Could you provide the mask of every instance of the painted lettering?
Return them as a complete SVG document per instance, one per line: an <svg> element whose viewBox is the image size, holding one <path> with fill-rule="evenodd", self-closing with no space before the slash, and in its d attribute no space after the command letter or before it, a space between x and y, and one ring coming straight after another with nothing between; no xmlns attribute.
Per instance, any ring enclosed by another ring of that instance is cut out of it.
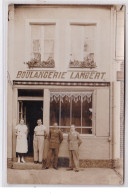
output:
<svg viewBox="0 0 128 194"><path fill-rule="evenodd" d="M75 77L75 79L78 78L79 80L79 73L77 73Z"/></svg>
<svg viewBox="0 0 128 194"><path fill-rule="evenodd" d="M24 78L26 74L25 70L23 73L22 71L21 78Z"/></svg>
<svg viewBox="0 0 128 194"><path fill-rule="evenodd" d="M60 71L58 74L58 80L60 78L62 73Z"/></svg>
<svg viewBox="0 0 128 194"><path fill-rule="evenodd" d="M80 75L80 78L85 79L85 73L83 71Z"/></svg>
<svg viewBox="0 0 128 194"><path fill-rule="evenodd" d="M39 72L39 77L37 78L42 78L43 76L43 72Z"/></svg>
<svg viewBox="0 0 128 194"><path fill-rule="evenodd" d="M30 77L30 78L34 78L33 77L32 74L33 76L33 72L32 70Z"/></svg>
<svg viewBox="0 0 128 194"><path fill-rule="evenodd" d="M46 78L48 77L48 72L45 72L43 77Z"/></svg>
<svg viewBox="0 0 128 194"><path fill-rule="evenodd" d="M69 76L69 79L85 80L90 79L90 80L95 79L99 79L101 80L105 78L106 72L97 72L93 71L79 72L62 72L46 71L18 71L16 78L20 79L20 78L24 79L22 78L32 79L30 78L41 79L41 78L48 79L64 79L68 78L66 75L67 73Z"/></svg>
<svg viewBox="0 0 128 194"><path fill-rule="evenodd" d="M48 78L51 79L51 77L53 73L54 72L49 72Z"/></svg>
<svg viewBox="0 0 128 194"><path fill-rule="evenodd" d="M38 77L38 73L37 71L34 75L34 78L38 78L39 76Z"/></svg>
<svg viewBox="0 0 128 194"><path fill-rule="evenodd" d="M65 74L68 72L62 72L62 74L61 78L64 79L65 78Z"/></svg>
<svg viewBox="0 0 128 194"><path fill-rule="evenodd" d="M31 72L26 72L25 78L29 78Z"/></svg>
<svg viewBox="0 0 128 194"><path fill-rule="evenodd" d="M53 76L53 80L55 78L57 78L58 74L58 72L55 72Z"/></svg>
<svg viewBox="0 0 128 194"><path fill-rule="evenodd" d="M89 75L89 72L86 72L85 75L85 79L88 79Z"/></svg>
<svg viewBox="0 0 128 194"><path fill-rule="evenodd" d="M106 74L106 72L102 72L101 75L101 79L103 79L105 74Z"/></svg>
<svg viewBox="0 0 128 194"><path fill-rule="evenodd" d="M98 73L97 71L94 79L99 79L100 75L99 71Z"/></svg>
<svg viewBox="0 0 128 194"><path fill-rule="evenodd" d="M91 72L89 76L89 79L93 79L94 77L95 72Z"/></svg>
<svg viewBox="0 0 128 194"><path fill-rule="evenodd" d="M70 79L73 79L73 76L74 72L72 72L70 76Z"/></svg>
<svg viewBox="0 0 128 194"><path fill-rule="evenodd" d="M22 73L22 71L18 71L17 76L16 78L20 78L20 77Z"/></svg>

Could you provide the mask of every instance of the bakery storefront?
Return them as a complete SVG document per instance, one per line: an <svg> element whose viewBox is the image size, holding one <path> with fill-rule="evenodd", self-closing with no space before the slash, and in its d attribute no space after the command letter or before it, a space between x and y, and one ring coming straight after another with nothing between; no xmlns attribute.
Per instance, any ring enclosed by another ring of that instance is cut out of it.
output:
<svg viewBox="0 0 128 194"><path fill-rule="evenodd" d="M53 126L54 122L57 122L64 135L64 139L60 147L59 156L60 166L67 165L69 155L68 154L67 134L71 124L75 124L77 132L79 132L83 142L80 147L80 163L81 167L112 167L114 162L120 157L120 135L119 121L120 119L120 111L119 107L120 99L118 95L120 84L116 79L116 71L114 55L114 41L115 36L114 32L116 8L112 6L82 6L36 5L9 5L9 16L8 27L9 29L8 40L9 47L8 62L8 123L7 127L8 133L8 161L16 161L16 144L15 127L22 117L29 129L28 138L28 151L26 160L33 161L33 132L38 118L41 118L48 131Z"/></svg>

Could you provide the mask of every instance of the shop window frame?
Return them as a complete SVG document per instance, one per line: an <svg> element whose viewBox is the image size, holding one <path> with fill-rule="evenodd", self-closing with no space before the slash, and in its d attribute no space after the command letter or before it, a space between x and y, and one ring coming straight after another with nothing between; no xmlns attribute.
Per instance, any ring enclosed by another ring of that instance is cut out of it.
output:
<svg viewBox="0 0 128 194"><path fill-rule="evenodd" d="M96 134L96 128L95 130L96 124L96 89L91 90L89 89L84 90L86 89L82 90L79 90L79 92L86 92L84 93L88 92L92 92L92 128L91 126L92 130L92 134L84 134L80 133L80 136L84 137L89 136L95 136ZM50 89L50 93L53 92L61 93L62 92L66 92L63 90L54 90ZM50 123L50 105L49 108L49 129L53 128L52 124L51 126ZM59 126L60 129L64 127L64 128L68 128L71 126ZM77 91L75 90L71 90L67 92L78 92L78 89ZM81 127L83 126L79 127L75 127L77 128L81 128L82 131L82 128L85 128L86 127ZM69 134L65 133L62 135L66 136ZM60 115L60 110L59 112L59 117ZM87 126L86 129L87 128L88 128Z"/></svg>

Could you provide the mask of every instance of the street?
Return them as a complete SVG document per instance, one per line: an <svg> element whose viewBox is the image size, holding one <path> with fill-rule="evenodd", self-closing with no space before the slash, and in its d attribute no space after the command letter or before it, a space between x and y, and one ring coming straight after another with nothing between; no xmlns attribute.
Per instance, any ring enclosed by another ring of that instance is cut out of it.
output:
<svg viewBox="0 0 128 194"><path fill-rule="evenodd" d="M107 168L88 168L80 169L80 171L78 172L71 171L67 171L66 168L60 168L57 170L50 168L51 169L44 170L40 169L36 170L28 170L8 169L7 172L7 178L8 186L12 186L9 184L32 184L33 186L38 185L64 185L121 185L123 180L121 175L115 170Z"/></svg>

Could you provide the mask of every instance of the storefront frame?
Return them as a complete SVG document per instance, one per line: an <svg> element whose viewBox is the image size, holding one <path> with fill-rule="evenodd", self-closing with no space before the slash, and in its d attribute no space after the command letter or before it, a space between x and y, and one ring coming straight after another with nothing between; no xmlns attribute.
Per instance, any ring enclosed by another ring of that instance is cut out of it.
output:
<svg viewBox="0 0 128 194"><path fill-rule="evenodd" d="M18 89L31 89L44 90L44 97L42 98L44 103L44 110L43 115L44 125L49 129L49 118L50 112L49 114L50 106L50 91L59 91L66 90L67 92L67 89L71 91L79 90L80 91L93 91L98 88L104 87L104 88L108 87L110 92L109 99L110 97L110 105L112 104L111 99L112 94L111 93L111 89L112 87L109 82L107 83L90 83L77 83L74 87L70 86L75 83L72 83L68 82L68 86L64 86L67 84L57 82L59 84L54 83L42 82L45 84L43 85L39 81L38 85L34 85L38 83L34 82L25 82L15 81L13 87L13 130L13 145L12 150L13 154L13 158L14 162L16 158L15 148L16 144L15 127L18 121ZM109 136L107 137L100 137L96 136L96 133L92 134L81 134L82 139L86 141L87 139L91 141L96 140L102 141L104 138L105 142L107 139L109 146L109 155L106 159L110 160L111 158L112 160L112 123L111 125L112 118L111 120L112 107L109 107L110 113L109 118L110 116L109 131ZM93 119L94 119L93 123L95 126L96 119L95 121L96 112L94 116L93 114ZM93 105L94 109L96 109L95 104L96 106L96 102L94 101L95 97L93 100ZM67 139L67 135L64 135L64 141L66 137ZM63 157L64 154L63 154L59 157ZM63 84L63 90L62 87L61 85ZM95 94L96 96L96 92L94 92ZM51 85L53 84L54 86ZM82 86L77 86L80 85Z"/></svg>

